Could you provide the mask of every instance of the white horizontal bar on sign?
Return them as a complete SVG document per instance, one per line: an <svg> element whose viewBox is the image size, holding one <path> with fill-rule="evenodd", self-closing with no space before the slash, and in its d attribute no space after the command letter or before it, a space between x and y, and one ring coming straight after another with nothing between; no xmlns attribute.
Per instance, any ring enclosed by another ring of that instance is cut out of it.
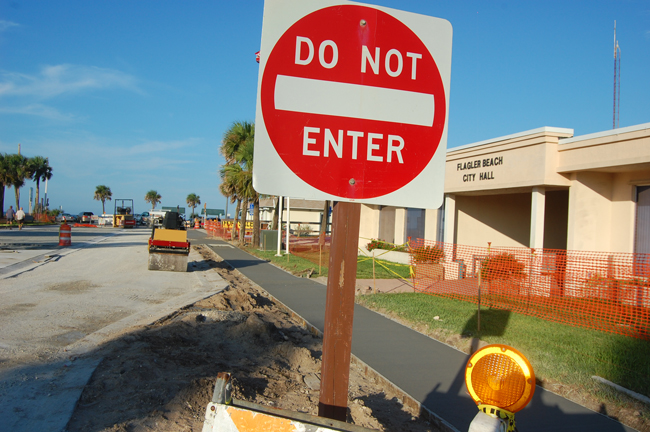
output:
<svg viewBox="0 0 650 432"><path fill-rule="evenodd" d="M422 126L432 126L434 117L434 96L429 94L386 88L280 75L276 77L275 95L275 108L279 110L354 118L408 124Z"/></svg>

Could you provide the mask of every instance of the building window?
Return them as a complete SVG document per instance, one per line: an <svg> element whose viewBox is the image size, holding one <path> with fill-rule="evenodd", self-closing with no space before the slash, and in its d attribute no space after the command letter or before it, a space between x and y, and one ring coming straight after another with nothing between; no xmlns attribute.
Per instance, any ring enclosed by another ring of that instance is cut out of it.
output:
<svg viewBox="0 0 650 432"><path fill-rule="evenodd" d="M425 209L420 209L408 208L406 214L406 233L407 241L409 237L413 240L418 239L424 239L425 227Z"/></svg>

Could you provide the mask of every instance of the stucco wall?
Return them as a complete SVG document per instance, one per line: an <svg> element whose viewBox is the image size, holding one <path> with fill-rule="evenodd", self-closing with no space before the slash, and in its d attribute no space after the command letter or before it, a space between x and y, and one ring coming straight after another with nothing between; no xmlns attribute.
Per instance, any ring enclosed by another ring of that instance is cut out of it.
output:
<svg viewBox="0 0 650 432"><path fill-rule="evenodd" d="M580 172L572 175L572 186L570 196L570 211L568 233L568 249L576 249L589 251L634 252L634 243L636 212L635 196L637 184L649 184L650 180L648 171L635 171L618 173L596 172Z"/></svg>
<svg viewBox="0 0 650 432"><path fill-rule="evenodd" d="M361 207L360 226L359 237L359 247L365 247L370 240L368 239L377 238L379 230L379 206L362 204Z"/></svg>
<svg viewBox="0 0 650 432"><path fill-rule="evenodd" d="M499 246L506 247L527 247L530 239L530 214L531 198L530 194L509 194L507 195L466 196L456 195L456 222L457 226L456 243L466 245L486 247L489 241L495 247Z"/></svg>
<svg viewBox="0 0 650 432"><path fill-rule="evenodd" d="M394 240L395 244L402 244L406 242L406 238L405 234L406 230L406 208L397 208L395 214L395 233Z"/></svg>
<svg viewBox="0 0 650 432"><path fill-rule="evenodd" d="M435 241L437 240L438 222L438 214L442 209L427 209L425 213L425 239Z"/></svg>
<svg viewBox="0 0 650 432"><path fill-rule="evenodd" d="M636 175L633 173L620 173L613 176L612 199L612 219L610 243L608 250L614 252L633 252L636 221L636 186L632 184L633 178L647 178L649 172L643 172Z"/></svg>
<svg viewBox="0 0 650 432"><path fill-rule="evenodd" d="M396 208L388 206L381 206L379 220L379 233L378 238L389 243L394 243L395 227L395 216Z"/></svg>
<svg viewBox="0 0 650 432"><path fill-rule="evenodd" d="M561 173L570 172L603 169L610 169L614 167L623 167L650 162L650 122L641 125L561 140L558 149L558 162L557 171Z"/></svg>
<svg viewBox="0 0 650 432"><path fill-rule="evenodd" d="M611 203L612 195L613 175L608 173L588 172L578 172L571 175L571 183L569 201L569 212L567 248L571 250L598 251L608 251L610 246L612 214L612 207Z"/></svg>
<svg viewBox="0 0 650 432"><path fill-rule="evenodd" d="M526 134L499 139L480 145L474 145L448 150L445 175L445 193L455 193L485 191L547 185L568 186L567 178L556 172L558 142L560 137L572 136L573 131L568 129L542 128Z"/></svg>

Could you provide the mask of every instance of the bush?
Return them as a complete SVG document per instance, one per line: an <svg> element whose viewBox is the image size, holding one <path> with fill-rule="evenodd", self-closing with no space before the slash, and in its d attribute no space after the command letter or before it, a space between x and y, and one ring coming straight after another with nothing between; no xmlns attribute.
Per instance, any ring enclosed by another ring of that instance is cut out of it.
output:
<svg viewBox="0 0 650 432"><path fill-rule="evenodd" d="M439 263L444 260L445 255L443 250L440 246L436 245L434 246L422 246L412 249L411 252L413 259L416 263L431 263L435 264Z"/></svg>
<svg viewBox="0 0 650 432"><path fill-rule="evenodd" d="M297 235L299 237L306 235L309 235L312 231L311 227L308 225L304 225L298 224L294 231Z"/></svg>
<svg viewBox="0 0 650 432"><path fill-rule="evenodd" d="M503 253L498 255L490 256L485 259L481 262L481 278L486 281L499 280L504 280L524 278L526 274L524 271L525 265L517 260L513 254Z"/></svg>
<svg viewBox="0 0 650 432"><path fill-rule="evenodd" d="M369 252L375 249L389 250L403 252L407 252L407 248L406 245L396 245L377 239L372 239L366 246L366 248Z"/></svg>

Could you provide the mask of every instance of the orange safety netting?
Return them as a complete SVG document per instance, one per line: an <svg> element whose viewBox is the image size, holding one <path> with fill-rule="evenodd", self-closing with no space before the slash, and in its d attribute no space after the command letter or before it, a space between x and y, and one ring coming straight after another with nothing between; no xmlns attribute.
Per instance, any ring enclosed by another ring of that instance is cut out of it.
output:
<svg viewBox="0 0 650 432"><path fill-rule="evenodd" d="M289 247L290 253L297 255L329 250L331 241L331 236L325 236L323 245L319 243L319 237L313 236L303 237L290 234L289 239ZM216 237L226 240L231 240L232 226L225 227L218 222L212 222L208 221L204 226L209 236ZM280 239L283 245L286 239L286 231L282 231ZM252 237L252 229L246 228L245 237ZM235 231L236 239L239 235L240 223Z"/></svg>
<svg viewBox="0 0 650 432"><path fill-rule="evenodd" d="M207 232L208 236L220 238L224 240L231 240L232 229L232 225L228 226L225 226L219 222L213 221L207 221L203 227ZM252 229L247 228L244 234L249 238L252 234ZM239 228L235 228L235 235L237 239L239 235Z"/></svg>
<svg viewBox="0 0 650 432"><path fill-rule="evenodd" d="M613 253L521 248L485 248L444 243L418 239L410 243L414 287L416 291L477 303L483 306L507 310L565 324L646 339L650 338L650 254Z"/></svg>

